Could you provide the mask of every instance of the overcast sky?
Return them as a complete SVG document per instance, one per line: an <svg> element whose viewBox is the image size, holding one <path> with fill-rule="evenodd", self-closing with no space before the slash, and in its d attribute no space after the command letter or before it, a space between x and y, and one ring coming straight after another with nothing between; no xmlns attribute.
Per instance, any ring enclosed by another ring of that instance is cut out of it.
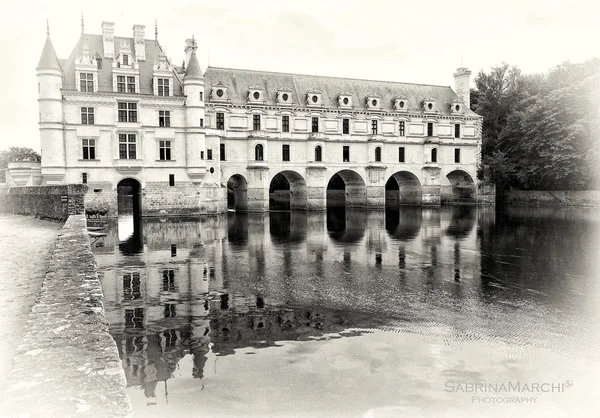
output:
<svg viewBox="0 0 600 418"><path fill-rule="evenodd" d="M101 21L115 22L115 36L132 36L132 24L146 24L146 38L154 38L154 20L158 20L158 40L176 65L184 60L184 40L194 34L199 44L198 54L202 67L216 66L454 86L452 73L462 65L473 70L472 78L481 70L506 62L519 66L525 72L543 72L566 60L577 62L600 56L600 3L590 0L508 0L489 2L483 0L441 1L353 1L349 0L253 1L147 1L141 2L104 0L95 2L69 1L48 1L40 2L0 0L1 7L0 44L3 59L0 69L3 84L0 105L0 149L16 146L26 146L39 150L36 66L46 37L46 17L50 22L50 35L59 59L67 58L81 33L80 15L83 11L86 33L101 34Z"/></svg>

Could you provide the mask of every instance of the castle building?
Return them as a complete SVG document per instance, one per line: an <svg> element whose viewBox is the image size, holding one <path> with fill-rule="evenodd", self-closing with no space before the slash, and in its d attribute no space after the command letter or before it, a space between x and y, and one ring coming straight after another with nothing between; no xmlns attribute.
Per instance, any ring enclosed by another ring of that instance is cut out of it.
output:
<svg viewBox="0 0 600 418"><path fill-rule="evenodd" d="M270 207L324 210L329 204L375 208L404 204L435 205L454 202L478 202L481 198L475 181L481 146L481 117L469 109L470 70L460 67L454 75L455 87L364 80L210 67L203 74L196 55L197 41L193 38L185 41L186 60L182 66L173 65L155 37L147 40L144 25L134 25L131 37L116 37L114 23L102 22L102 35L82 33L68 59L58 60L48 33L37 69L39 99L42 184L88 183L87 203L107 206L114 217L118 212L122 196L131 196L135 212L144 215L219 213L231 208L241 211L267 211Z"/></svg>

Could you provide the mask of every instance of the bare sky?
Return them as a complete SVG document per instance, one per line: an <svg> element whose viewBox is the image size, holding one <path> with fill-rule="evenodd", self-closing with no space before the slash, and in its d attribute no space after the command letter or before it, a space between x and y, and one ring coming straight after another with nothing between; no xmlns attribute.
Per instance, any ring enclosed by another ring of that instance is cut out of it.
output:
<svg viewBox="0 0 600 418"><path fill-rule="evenodd" d="M0 149L16 146L26 146L39 150L36 66L45 40L46 18L50 21L51 38L59 58L66 58L74 47L81 31L80 13L84 13L85 33L100 34L102 20L115 22L115 36L132 36L132 24L146 24L146 38L154 38L154 19L158 20L159 41L175 64L180 65L184 58L184 43L193 33L199 42L198 54L202 67L215 66L445 85L453 85L453 71L462 64L476 73L504 62L519 66L525 72L543 72L566 60L577 62L600 56L600 3L590 0L509 0L489 2L484 0L440 1L354 1L350 0L252 1L242 0L157 2L153 0L140 2L106 0L94 2L68 1L17 1L1 0L0 45L3 58L1 69L3 84L0 106Z"/></svg>

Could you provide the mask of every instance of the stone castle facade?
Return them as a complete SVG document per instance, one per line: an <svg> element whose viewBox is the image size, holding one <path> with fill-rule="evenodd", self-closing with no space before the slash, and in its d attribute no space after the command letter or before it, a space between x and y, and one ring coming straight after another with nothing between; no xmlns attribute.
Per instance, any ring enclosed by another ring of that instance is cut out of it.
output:
<svg viewBox="0 0 600 418"><path fill-rule="evenodd" d="M272 207L324 210L328 204L378 208L398 204L439 205L448 202L479 202L481 198L475 181L481 145L481 118L469 109L470 70L459 68L455 74L455 90L449 87L209 67L203 74L196 55L197 41L189 38L185 45L186 60L183 66L173 65L156 39L147 39L144 25L134 25L131 37L116 37L113 23L103 22L101 35L82 33L68 59L58 59L48 34L37 69L39 98L42 184L88 183L88 202L108 206L114 216L118 213L119 196L131 195L135 212L145 215L219 213L231 208L241 211L265 211Z"/></svg>

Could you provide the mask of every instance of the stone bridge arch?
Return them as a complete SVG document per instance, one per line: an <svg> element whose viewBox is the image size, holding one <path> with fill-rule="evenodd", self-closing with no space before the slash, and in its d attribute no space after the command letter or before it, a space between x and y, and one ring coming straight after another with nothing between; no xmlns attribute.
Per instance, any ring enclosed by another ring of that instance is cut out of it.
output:
<svg viewBox="0 0 600 418"><path fill-rule="evenodd" d="M422 190L421 183L416 175L408 171L399 171L390 176L385 185L385 198L386 207L396 207L400 205L421 205L422 201Z"/></svg>
<svg viewBox="0 0 600 418"><path fill-rule="evenodd" d="M476 203L476 198L477 188L472 176L466 171L458 169L450 172L446 175L445 180L440 193L442 203Z"/></svg>
<svg viewBox="0 0 600 418"><path fill-rule="evenodd" d="M306 182L303 176L297 172L292 170L286 170L278 173L273 176L269 184L269 210L276 210L307 209L307 187Z"/></svg>
<svg viewBox="0 0 600 418"><path fill-rule="evenodd" d="M332 175L327 184L326 192L327 206L332 207L336 206L341 207L345 206L350 207L367 207L367 191L365 181L361 175L355 171L347 169L341 170Z"/></svg>

